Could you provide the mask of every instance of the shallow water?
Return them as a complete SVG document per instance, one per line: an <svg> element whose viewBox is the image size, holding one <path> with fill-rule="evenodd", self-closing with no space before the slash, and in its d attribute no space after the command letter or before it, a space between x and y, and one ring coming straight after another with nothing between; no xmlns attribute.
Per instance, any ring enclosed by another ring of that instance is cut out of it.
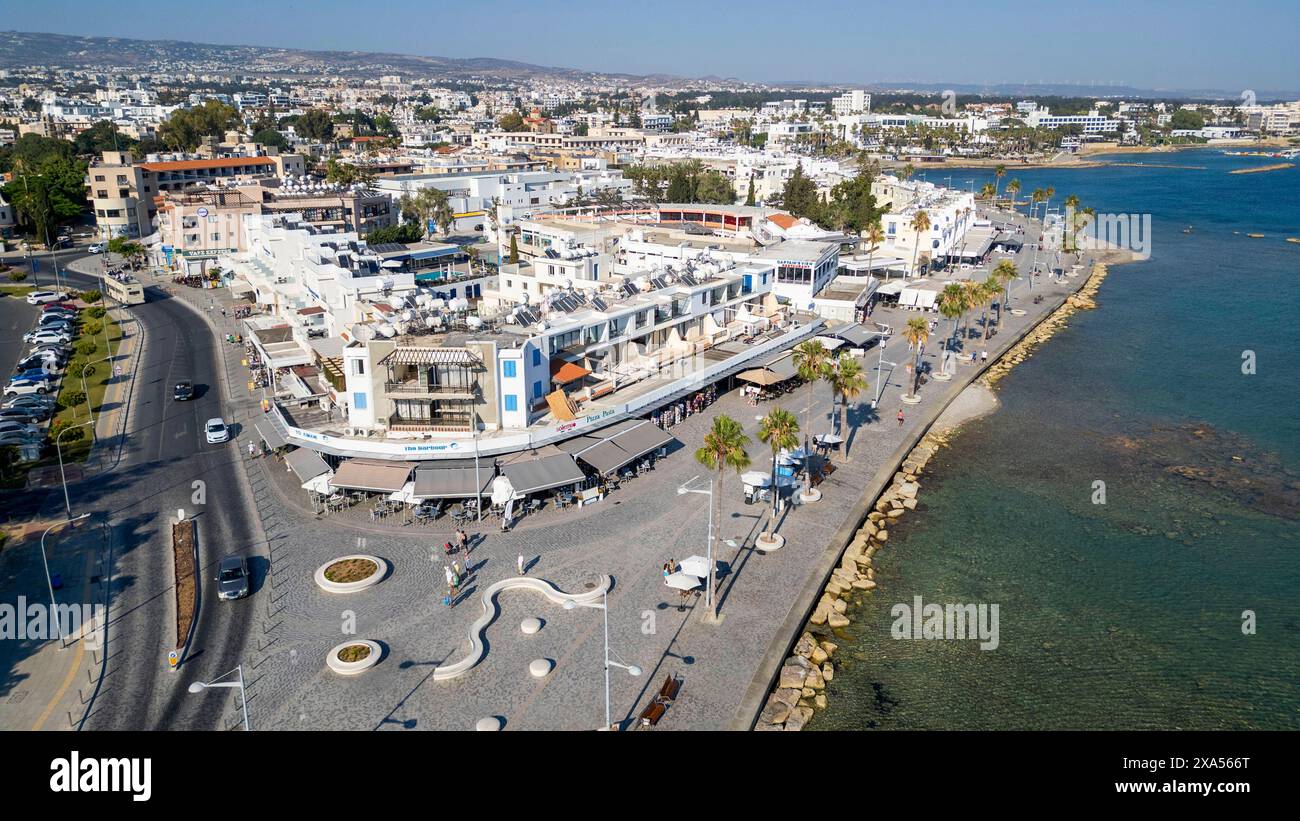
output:
<svg viewBox="0 0 1300 821"><path fill-rule="evenodd" d="M877 563L878 589L854 604L827 692L831 707L813 718L811 729L1212 728L1300 728L1300 361L1296 337L1300 304L1300 247L1282 240L1300 234L1299 170L1243 175L1225 173L1258 162L1197 150L1142 161L1206 167L1202 170L1136 168L1012 171L1026 191L1053 184L1058 204L1071 191L1103 213L1153 213L1152 259L1112 268L1094 311L1082 313L999 384L1000 411L966 426L952 447L939 452L922 482L920 511L895 528ZM974 640L891 640L891 607L919 595L928 603L999 604L999 648L982 652ZM983 185L986 174L958 172L953 184ZM1255 612L1257 633L1243 635L1243 610ZM1256 374L1241 373L1245 350L1255 352ZM1105 504L1093 504L1096 481L1105 482Z"/></svg>

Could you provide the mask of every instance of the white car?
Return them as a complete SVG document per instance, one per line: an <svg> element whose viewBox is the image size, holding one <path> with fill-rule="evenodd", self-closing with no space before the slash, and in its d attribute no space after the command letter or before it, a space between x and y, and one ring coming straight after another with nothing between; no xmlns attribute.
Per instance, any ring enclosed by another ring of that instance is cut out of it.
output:
<svg viewBox="0 0 1300 821"><path fill-rule="evenodd" d="M205 434L207 443L212 444L218 444L228 442L230 437L229 430L223 419L218 417L207 420L205 424Z"/></svg>
<svg viewBox="0 0 1300 821"><path fill-rule="evenodd" d="M67 296L59 291L35 291L26 295L26 300L28 304L35 305L61 301Z"/></svg>
<svg viewBox="0 0 1300 821"><path fill-rule="evenodd" d="M99 254L105 252L105 245L101 243L95 243L87 246L87 251L92 254Z"/></svg>
<svg viewBox="0 0 1300 821"><path fill-rule="evenodd" d="M50 329L40 329L32 331L26 332L23 337L26 343L34 345L53 342L64 344L69 343L73 338L71 332L66 330Z"/></svg>
<svg viewBox="0 0 1300 821"><path fill-rule="evenodd" d="M24 378L10 381L3 392L6 397L13 397L31 394L43 395L49 392L51 388L50 383L46 380Z"/></svg>

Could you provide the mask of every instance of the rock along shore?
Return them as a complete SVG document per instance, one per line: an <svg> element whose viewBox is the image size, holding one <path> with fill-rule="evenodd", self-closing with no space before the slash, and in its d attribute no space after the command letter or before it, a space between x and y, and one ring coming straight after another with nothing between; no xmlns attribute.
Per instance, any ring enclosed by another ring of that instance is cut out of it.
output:
<svg viewBox="0 0 1300 821"><path fill-rule="evenodd" d="M828 707L825 689L834 676L833 656L838 647L834 631L852 623L847 613L853 601L877 589L874 558L886 548L892 526L917 507L921 476L938 450L950 443L962 422L996 409L996 397L991 404L981 396L973 399L969 410L952 415L944 413L900 463L891 483L879 494L866 518L844 550L802 632L781 667L775 683L754 725L755 731L802 730L817 710ZM988 367L966 390L988 391L1014 367L1033 355L1033 350L1053 336L1078 311L1096 308L1095 296L1108 272L1107 264L1097 263L1082 286Z"/></svg>

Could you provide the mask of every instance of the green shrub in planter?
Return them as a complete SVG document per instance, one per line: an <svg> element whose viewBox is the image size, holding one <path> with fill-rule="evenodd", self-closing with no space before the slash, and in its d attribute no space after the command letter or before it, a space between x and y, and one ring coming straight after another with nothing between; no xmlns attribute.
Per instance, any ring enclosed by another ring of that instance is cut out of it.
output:
<svg viewBox="0 0 1300 821"><path fill-rule="evenodd" d="M81 300L87 303L96 303L100 301L102 297L100 290L88 290L81 293L80 296Z"/></svg>
<svg viewBox="0 0 1300 821"><path fill-rule="evenodd" d="M80 405L86 401L86 393L77 390L67 391L61 394L58 399L58 403L61 407L70 408Z"/></svg>
<svg viewBox="0 0 1300 821"><path fill-rule="evenodd" d="M66 420L59 420L51 424L49 430L49 434L51 441L56 441L61 444L67 442L77 441L85 437L85 432L83 427L73 427L73 423ZM71 428L66 434L62 431Z"/></svg>
<svg viewBox="0 0 1300 821"><path fill-rule="evenodd" d="M86 335L94 337L101 333L103 329L103 324L100 322L91 321L84 324L82 328L83 331Z"/></svg>
<svg viewBox="0 0 1300 821"><path fill-rule="evenodd" d="M79 341L75 344L74 349L78 354L88 357L95 352L97 348L97 342L93 339L84 339Z"/></svg>
<svg viewBox="0 0 1300 821"><path fill-rule="evenodd" d="M89 308L85 311L86 315L94 319L100 319L106 315L106 309L102 306L94 306Z"/></svg>
<svg viewBox="0 0 1300 821"><path fill-rule="evenodd" d="M96 365L92 364L88 365L86 359L73 359L68 364L65 371L66 374L80 378L83 372L84 367L84 375L88 378L96 372Z"/></svg>
<svg viewBox="0 0 1300 821"><path fill-rule="evenodd" d="M27 273L16 269L9 272L8 277L10 281L17 283L24 282L27 278Z"/></svg>

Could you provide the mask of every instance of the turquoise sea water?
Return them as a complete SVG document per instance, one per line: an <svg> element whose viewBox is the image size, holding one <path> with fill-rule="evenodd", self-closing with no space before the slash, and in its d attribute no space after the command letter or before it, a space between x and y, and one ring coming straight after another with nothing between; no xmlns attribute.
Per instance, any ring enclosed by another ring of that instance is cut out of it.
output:
<svg viewBox="0 0 1300 821"><path fill-rule="evenodd" d="M854 607L828 690L830 709L814 717L811 729L1300 728L1300 246L1283 240L1300 234L1300 169L1241 175L1226 172L1271 161L1199 151L1114 158L1152 164L1141 168L1009 170L1022 184L1021 198L1036 187L1054 185L1058 204L1070 192L1102 213L1151 213L1154 227L1151 260L1112 268L1094 311L1084 312L999 384L1000 412L967 426L952 447L939 452L922 484L920 513L891 531L890 547L878 557L878 589ZM928 603L999 604L999 648L982 652L975 641L891 640L891 607L919 595ZM953 170L953 185L980 187L991 175ZM1243 611L1254 611L1258 632L1243 636ZM1242 374L1242 354L1254 351L1257 373ZM1096 480L1106 482L1106 504L1092 503Z"/></svg>

